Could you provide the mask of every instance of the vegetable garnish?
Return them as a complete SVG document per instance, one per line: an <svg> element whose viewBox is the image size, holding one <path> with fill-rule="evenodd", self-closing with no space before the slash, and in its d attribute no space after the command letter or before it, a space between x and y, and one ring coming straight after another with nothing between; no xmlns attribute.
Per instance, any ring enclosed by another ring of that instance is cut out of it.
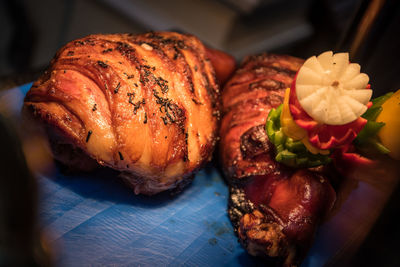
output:
<svg viewBox="0 0 400 267"><path fill-rule="evenodd" d="M266 128L271 142L275 144L277 153L276 160L290 166L301 167L310 167L325 164L330 161L329 155L335 149L351 145L353 141L367 123L367 119L360 116L372 105L370 101L372 91L368 83L370 78L365 74L360 72L360 65L353 63L349 63L349 53L335 53L328 51L318 56L314 56L307 59L294 78L291 88L286 91L283 106L270 112ZM277 122L277 117L281 118Z"/></svg>
<svg viewBox="0 0 400 267"><path fill-rule="evenodd" d="M360 65L355 63L349 63L349 57L348 53L339 53L333 54L332 50L323 53L317 57L313 56L306 60L298 73L294 84L298 100L301 106L307 113L311 117L320 124L337 125L343 125L352 122L361 116L367 109L367 105L372 95L372 90L366 89L369 79L368 75L360 72Z"/></svg>
<svg viewBox="0 0 400 267"><path fill-rule="evenodd" d="M289 101L289 106L291 114L295 123L305 130L307 131L308 137L311 144L316 147L320 149L333 149L352 142L360 131L361 131L367 122L367 120L361 117L350 123L342 125L334 125L320 124L310 117L301 107L296 96L292 86Z"/></svg>
<svg viewBox="0 0 400 267"><path fill-rule="evenodd" d="M367 75L360 72L360 65L353 63L349 63L348 53L341 53L333 54L330 50L317 57L314 56L308 59L300 69L293 82L290 94L289 103L290 111L296 124L307 131L310 143L314 146L320 149L330 149L339 147L343 145L351 143L368 121L360 116L367 110L367 108L371 105L369 101L372 94L368 84L369 79Z"/></svg>
<svg viewBox="0 0 400 267"><path fill-rule="evenodd" d="M267 119L266 127L266 131L270 142L274 144L276 149L276 155L275 160L288 166L300 168L313 167L326 164L331 161L329 155L314 154L309 151L301 141L296 141L292 138L287 136L284 132L281 126L281 115L283 108L283 104L275 109L271 109Z"/></svg>
<svg viewBox="0 0 400 267"><path fill-rule="evenodd" d="M360 133L359 133L354 141L356 147L361 150L376 150L381 153L386 154L390 152L389 149L382 145L377 135L378 133L385 124L384 122L378 122L376 121L383 109L381 105L393 95L393 91L388 93L372 100L373 105L361 116L366 119L367 119L367 123Z"/></svg>
<svg viewBox="0 0 400 267"><path fill-rule="evenodd" d="M389 155L391 157L394 159L400 160L400 115L400 89L391 95L384 95L388 97L381 106L382 110L378 115L376 119L376 123L385 123L385 126L380 129L377 135L380 141L386 148L390 150Z"/></svg>
<svg viewBox="0 0 400 267"><path fill-rule="evenodd" d="M282 130L285 135L291 138L296 141L300 140L309 151L313 154L321 154L326 155L331 152L328 150L322 150L315 147L309 142L308 136L306 131L295 123L289 109L289 104L290 88L287 88L285 94L281 117L280 116Z"/></svg>
<svg viewBox="0 0 400 267"><path fill-rule="evenodd" d="M334 54L329 51L307 59L294 78L291 88L286 90L283 104L269 113L266 126L267 135L276 148L276 160L291 167L312 167L329 163L332 158L336 164L356 166L372 166L377 162L373 158L379 154L387 154L395 159L400 159L400 116L392 116L400 113L400 89L395 93L388 93L370 101L372 94L368 76L360 71L360 65L353 63L349 63L348 53L340 53Z"/></svg>

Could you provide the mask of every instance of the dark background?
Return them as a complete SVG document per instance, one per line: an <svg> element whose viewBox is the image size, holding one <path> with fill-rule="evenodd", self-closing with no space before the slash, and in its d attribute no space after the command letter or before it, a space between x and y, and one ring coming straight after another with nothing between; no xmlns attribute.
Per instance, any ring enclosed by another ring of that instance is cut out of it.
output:
<svg viewBox="0 0 400 267"><path fill-rule="evenodd" d="M172 30L191 33L197 36L207 44L232 54L239 62L247 55L263 52L283 53L304 58L329 50L340 51L347 51L357 31L357 26L371 1L361 0L310 0L300 1L276 0L87 0L0 0L0 90L14 87L34 80L42 73L57 50L67 42L94 33L115 33L120 32L139 33L151 30ZM353 61L361 64L362 70L370 76L370 81L375 97L385 92L400 89L400 68L398 62L400 58L400 0L387 0L363 43ZM397 187L391 199L354 260L353 266L395 266L400 264L399 247L400 233L396 218L399 213L400 194ZM2 157L8 155L2 150Z"/></svg>
<svg viewBox="0 0 400 267"><path fill-rule="evenodd" d="M289 54L304 58L329 50L340 51L347 51L354 35L357 31L356 27L371 1L363 0L304 0L300 1L286 0L104 0L0 0L0 23L1 27L0 50L0 88L9 88L17 84L32 81L43 71L57 50L69 41L93 33L111 33L122 32L139 33L151 30L172 30L192 33L209 45L232 54L239 62L247 55L266 51ZM400 88L400 72L397 61L400 55L399 48L400 4L395 0L382 0L385 4L361 48L358 56L352 60L362 65L362 70L370 76L372 87L377 95Z"/></svg>

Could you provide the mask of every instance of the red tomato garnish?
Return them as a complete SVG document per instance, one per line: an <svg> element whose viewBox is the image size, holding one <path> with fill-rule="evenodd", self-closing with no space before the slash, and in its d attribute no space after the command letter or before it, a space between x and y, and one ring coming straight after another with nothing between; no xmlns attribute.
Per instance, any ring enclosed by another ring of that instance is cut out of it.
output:
<svg viewBox="0 0 400 267"><path fill-rule="evenodd" d="M367 122L367 120L361 117L352 122L342 125L334 125L320 124L307 114L305 110L301 106L297 98L295 85L297 74L291 86L289 101L289 105L290 111L294 120L299 126L307 131L310 143L314 146L320 149L330 149L339 147L352 142L363 128ZM368 108L373 104L370 101Z"/></svg>

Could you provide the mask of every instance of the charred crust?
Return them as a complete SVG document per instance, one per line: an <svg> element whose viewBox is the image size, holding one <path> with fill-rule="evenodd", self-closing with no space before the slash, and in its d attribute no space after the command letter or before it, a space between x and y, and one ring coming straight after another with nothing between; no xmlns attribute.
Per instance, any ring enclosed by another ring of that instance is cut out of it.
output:
<svg viewBox="0 0 400 267"><path fill-rule="evenodd" d="M258 90L266 90L271 91L285 89L287 88L287 85L285 83L271 79L264 79L262 80L250 83L249 86L249 91Z"/></svg>
<svg viewBox="0 0 400 267"><path fill-rule="evenodd" d="M296 247L291 244L283 232L283 222L274 213L274 211L262 205L258 208L249 200L246 197L243 187L232 185L228 188L230 192L228 206L228 214L238 240L245 249L252 255L262 257L264 261L279 266L281 265L294 266L293 264L297 264L298 258Z"/></svg>
<svg viewBox="0 0 400 267"><path fill-rule="evenodd" d="M240 150L242 155L244 159L251 159L256 157L262 154L268 153L271 148L264 126L265 125L259 125L251 128L244 133L240 138Z"/></svg>
<svg viewBox="0 0 400 267"><path fill-rule="evenodd" d="M255 207L253 203L249 200L247 199L246 198L243 188L239 186L235 185L231 185L229 188L229 192L228 213L230 219L236 233L237 233L240 224L240 220L244 215L244 214L253 212L253 211Z"/></svg>
<svg viewBox="0 0 400 267"><path fill-rule="evenodd" d="M113 49L111 48L109 48L104 50L103 49L102 53L108 53L113 51Z"/></svg>
<svg viewBox="0 0 400 267"><path fill-rule="evenodd" d="M292 70L287 68L275 66L270 66L270 68L274 70L278 73L283 74L281 73L288 75L286 76L294 77L297 72L297 71Z"/></svg>
<svg viewBox="0 0 400 267"><path fill-rule="evenodd" d="M104 62L99 60L98 62L97 60L98 65L103 68L108 68L108 64L107 64Z"/></svg>

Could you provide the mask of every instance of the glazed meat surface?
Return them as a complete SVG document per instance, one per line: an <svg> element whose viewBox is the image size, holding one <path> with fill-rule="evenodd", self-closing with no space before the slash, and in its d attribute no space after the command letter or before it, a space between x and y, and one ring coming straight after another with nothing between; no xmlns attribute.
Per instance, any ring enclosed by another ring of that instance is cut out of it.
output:
<svg viewBox="0 0 400 267"><path fill-rule="evenodd" d="M140 35L120 34L100 35L91 35L69 43L59 50L46 72L35 82L25 98L24 111L37 119L44 125L50 137L55 157L65 164L81 167L100 165L110 167L121 172L121 177L133 188L135 193L153 194L175 187L186 180L210 158L216 141L219 116L219 92L214 70L206 54L206 47L194 36L169 32L152 32Z"/></svg>
<svg viewBox="0 0 400 267"><path fill-rule="evenodd" d="M274 146L269 142L265 129L266 119L271 108L276 108L282 103L285 89L290 86L296 73L303 61L294 57L266 54L246 58L239 69L227 83L223 90L222 96L223 106L223 115L220 133L221 138L220 153L224 173L230 185L229 216L238 235L239 240L251 255L273 258L276 263L287 266L298 265L304 257L311 244L316 228L331 209L337 196L323 170L312 170L308 169L296 170L284 166L274 160Z"/></svg>
<svg viewBox="0 0 400 267"><path fill-rule="evenodd" d="M266 119L271 108L275 108L282 103L285 89L290 86L294 76L302 64L304 60L288 56L263 54L265 55L252 56L245 59L241 66L227 83L223 90L222 98L223 106L223 118L220 131L221 143L220 142L221 157L225 174L228 179L234 178L240 179L245 178L251 175L260 175L270 173L276 164L265 151L269 151L269 143L265 142L267 137L264 130Z"/></svg>

